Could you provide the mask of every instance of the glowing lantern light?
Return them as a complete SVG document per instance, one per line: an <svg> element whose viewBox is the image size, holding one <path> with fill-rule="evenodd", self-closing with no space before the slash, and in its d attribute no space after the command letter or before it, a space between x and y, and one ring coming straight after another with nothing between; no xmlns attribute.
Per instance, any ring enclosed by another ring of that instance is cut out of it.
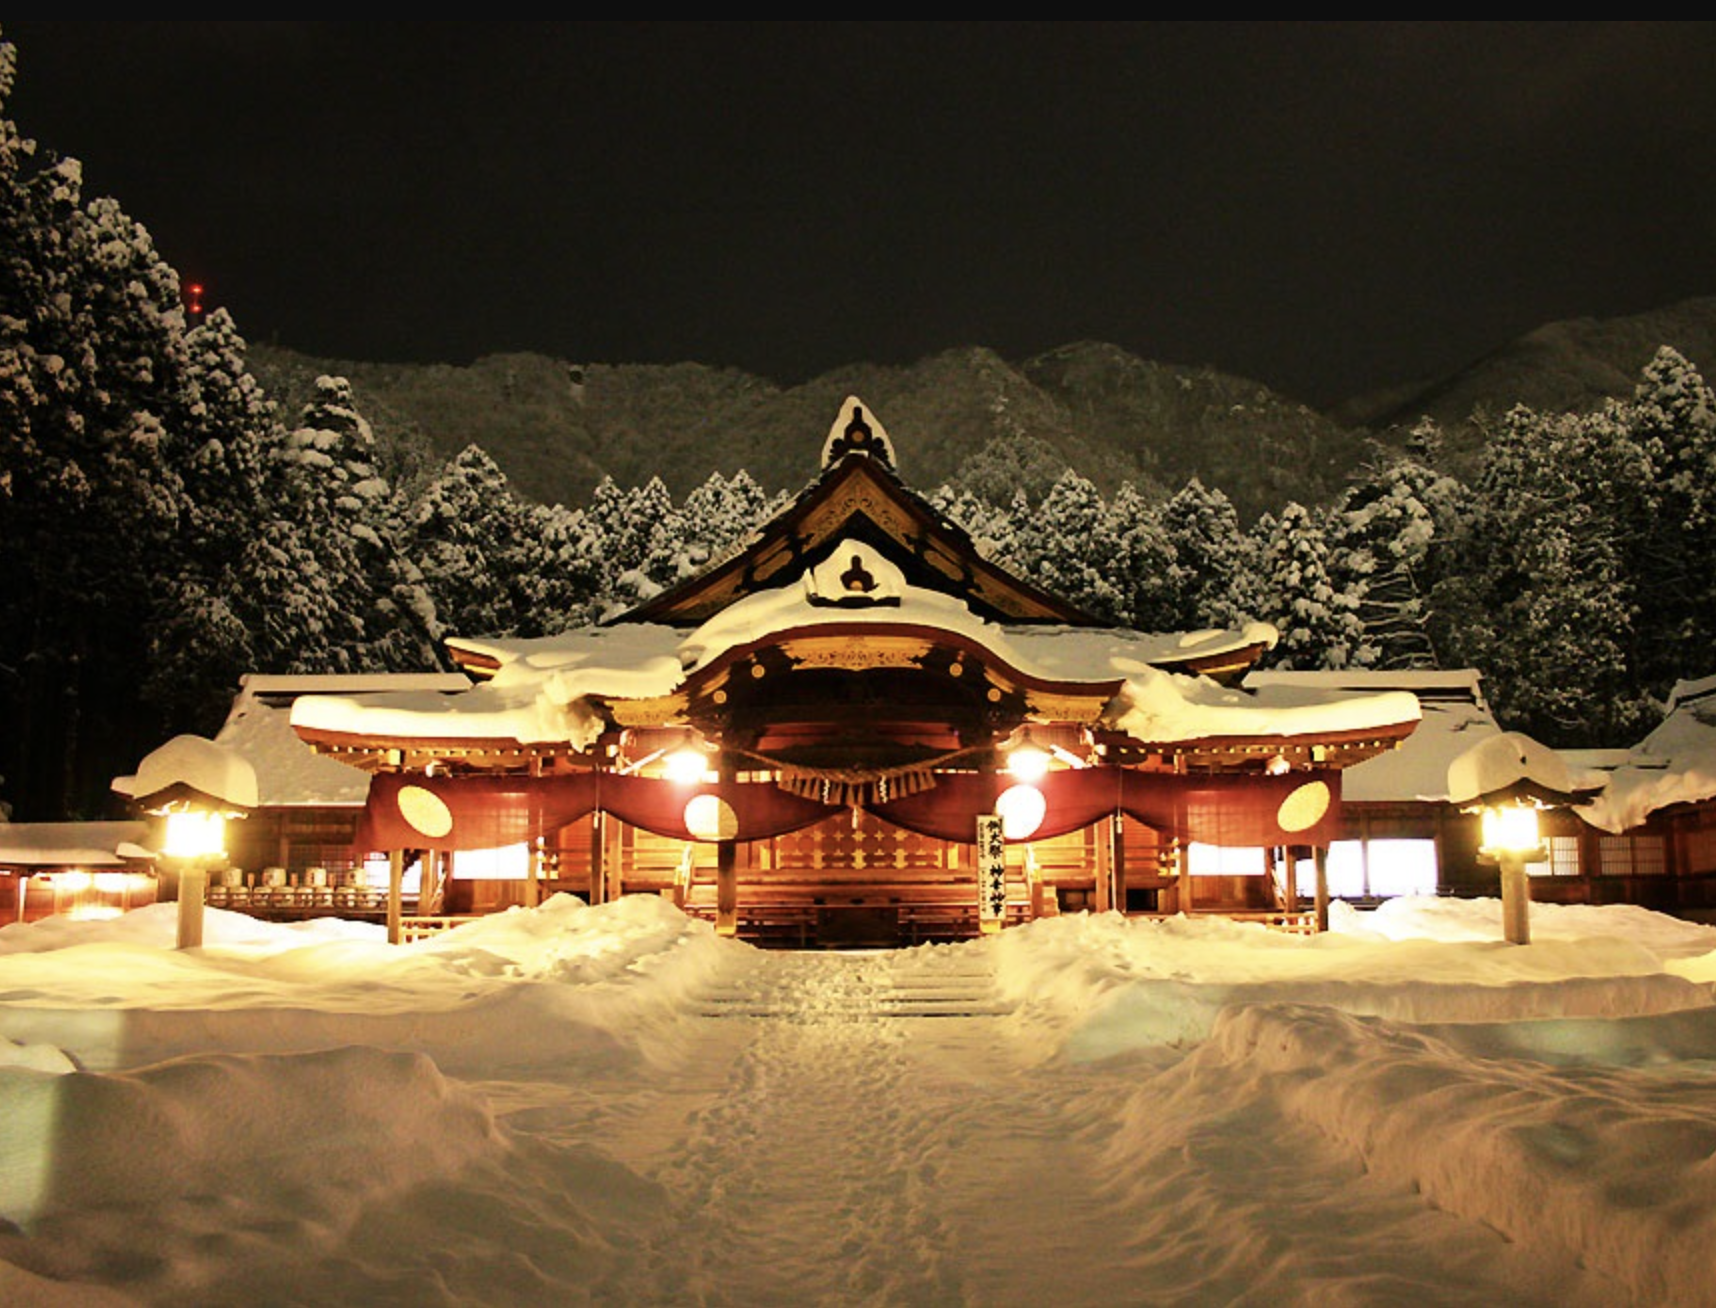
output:
<svg viewBox="0 0 1716 1308"><path fill-rule="evenodd" d="M691 746L685 746L667 755L662 762L668 779L675 784L690 785L703 781L708 771L708 760L703 752Z"/></svg>
<svg viewBox="0 0 1716 1308"><path fill-rule="evenodd" d="M200 858L223 854L225 850L225 816L218 811L185 809L170 811L166 816L165 840L162 849L163 854L179 858Z"/></svg>
<svg viewBox="0 0 1716 1308"><path fill-rule="evenodd" d="M1017 784L1003 791L996 801L995 811L1002 820L1003 837L1008 840L1026 840L1039 829L1046 815L1046 799L1040 790L1030 784Z"/></svg>
<svg viewBox="0 0 1716 1308"><path fill-rule="evenodd" d="M1048 772L1051 759L1050 753L1031 743L1028 738L1009 752L1006 766L1008 773L1020 782L1033 783L1042 779Z"/></svg>
<svg viewBox="0 0 1716 1308"><path fill-rule="evenodd" d="M1534 853L1540 846L1538 811L1535 806L1527 804L1506 804L1486 807L1482 812L1482 852L1493 855Z"/></svg>
<svg viewBox="0 0 1716 1308"><path fill-rule="evenodd" d="M80 870L70 870L58 874L54 879L54 886L56 890L72 895L80 895L90 888L92 880L88 872Z"/></svg>

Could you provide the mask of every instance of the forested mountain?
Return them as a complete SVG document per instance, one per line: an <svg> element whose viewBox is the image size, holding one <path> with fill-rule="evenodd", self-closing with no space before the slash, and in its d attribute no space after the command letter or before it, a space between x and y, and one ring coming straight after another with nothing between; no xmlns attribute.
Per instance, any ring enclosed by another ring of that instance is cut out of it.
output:
<svg viewBox="0 0 1716 1308"><path fill-rule="evenodd" d="M741 372L693 363L666 365L575 364L530 354L493 355L467 366L375 364L314 358L276 347L252 345L251 365L269 390L289 405L307 400L317 375L344 375L377 429L423 457L448 457L472 442L489 452L521 493L542 502L582 503L605 474L624 486L661 476L671 492L682 495L713 473L745 470L770 490L795 489L814 475L818 433L845 394L862 395L890 425L908 481L927 488L950 480L997 501L1020 489L1038 499L1068 466L1090 477L1106 495L1126 482L1165 495L1193 478L1223 489L1247 522L1288 500L1327 505L1378 439L1393 446L1424 416L1437 421L1453 464L1469 470L1492 422L1518 403L1545 412L1588 412L1628 393L1659 345L1671 344L1706 375L1716 375L1716 296L1625 318L1549 323L1447 377L1356 398L1325 416L1249 380L1216 371L1142 360L1112 345L1081 341L1014 364L981 347L947 352L900 368L855 363L793 388Z"/></svg>
<svg viewBox="0 0 1716 1308"><path fill-rule="evenodd" d="M747 471L769 490L797 489L815 474L821 436L845 395L858 394L874 407L894 434L905 477L924 489L951 480L994 498L1010 498L1015 488L1039 499L1068 466L1087 474L1108 494L1127 481L1154 493L1169 494L1194 476L1223 488L1248 520L1286 495L1326 503L1363 454L1365 433L1346 429L1258 384L1215 372L1144 361L1110 345L1080 342L1014 365L982 347L945 352L903 368L853 364L791 388L734 370L689 363L659 366L564 363L533 355L496 355L466 367L381 365L310 358L275 348L253 346L252 364L272 392L289 401L306 395L318 374L342 374L377 428L446 457L471 442L484 447L523 494L545 502L582 503L604 474L625 485L660 476L673 494L683 494L715 472Z"/></svg>
<svg viewBox="0 0 1716 1308"><path fill-rule="evenodd" d="M1629 396L1639 373L1661 344L1670 344L1706 376L1716 376L1716 297L1706 296L1628 316L1608 319L1584 318L1548 323L1490 352L1454 374L1357 397L1337 407L1331 417L1343 424L1377 430L1410 426L1422 417L1432 418L1447 434L1452 452L1459 457L1473 456L1484 439L1482 418L1496 419L1518 403L1540 411L1587 413L1600 407L1607 400Z"/></svg>

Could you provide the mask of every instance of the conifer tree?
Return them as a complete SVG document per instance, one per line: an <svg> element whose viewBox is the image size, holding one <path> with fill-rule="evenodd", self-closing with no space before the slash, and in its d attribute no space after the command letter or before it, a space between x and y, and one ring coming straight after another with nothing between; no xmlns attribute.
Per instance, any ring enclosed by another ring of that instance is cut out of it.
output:
<svg viewBox="0 0 1716 1308"><path fill-rule="evenodd" d="M374 432L358 409L346 378L319 377L314 397L305 405L299 424L287 436L278 454L282 504L308 529L303 544L319 557L334 594L346 597L329 646L340 670L421 670L438 666L440 625L419 571L403 551L405 506L377 468ZM271 529L278 539L283 527L277 522Z"/></svg>
<svg viewBox="0 0 1716 1308"><path fill-rule="evenodd" d="M1119 546L1110 516L1094 483L1069 469L1057 480L1034 514L1032 543L1029 547L1033 578L1044 587L1095 616L1113 622L1122 622L1127 600L1109 575Z"/></svg>
<svg viewBox="0 0 1716 1308"><path fill-rule="evenodd" d="M1134 628L1149 631L1175 630L1178 617L1176 587L1176 552L1163 523L1160 508L1146 499L1131 482L1123 483L1108 507L1108 536L1116 545L1110 564L1110 579L1121 596L1125 620Z"/></svg>
<svg viewBox="0 0 1716 1308"><path fill-rule="evenodd" d="M1636 594L1625 564L1616 502L1630 499L1648 467L1614 406L1594 414L1542 414L1518 405L1489 437L1455 566L1437 598L1444 643L1455 663L1484 669L1497 715L1508 725L1556 746L1597 745L1635 738L1655 715L1629 664L1635 642Z"/></svg>
<svg viewBox="0 0 1716 1308"><path fill-rule="evenodd" d="M1375 651L1366 643L1355 596L1334 586L1328 570L1328 549L1324 531L1306 507L1291 501L1277 518L1268 518L1258 566L1263 617L1275 625L1281 635L1269 660L1276 666L1303 670L1366 667L1372 663Z"/></svg>
<svg viewBox="0 0 1716 1308"><path fill-rule="evenodd" d="M1175 620L1168 628L1190 630L1213 626L1233 626L1256 616L1251 548L1232 502L1218 488L1207 488L1195 477L1162 509L1162 525L1175 554L1172 569Z"/></svg>
<svg viewBox="0 0 1716 1308"><path fill-rule="evenodd" d="M1688 652L1716 648L1716 572L1710 565L1716 554L1716 396L1693 364L1671 347L1663 346L1644 369L1627 413L1631 436L1648 464L1647 480L1631 498L1635 511L1623 544L1638 596L1637 664L1639 680L1653 695L1664 697L1676 679L1703 674Z"/></svg>
<svg viewBox="0 0 1716 1308"><path fill-rule="evenodd" d="M183 322L174 274L157 257L146 233L109 201L83 202L81 166L37 147L5 116L16 67L15 48L0 42L0 559L0 721L0 773L11 779L17 811L30 818L89 811L103 802L111 775L101 745L142 745L156 730L138 701L139 655L184 500L170 449L180 398Z"/></svg>
<svg viewBox="0 0 1716 1308"><path fill-rule="evenodd" d="M1375 650L1375 666L1388 669L1435 668L1438 664L1430 627L1431 601L1454 522L1459 487L1453 480L1411 454L1381 452L1350 480L1329 518L1329 574L1336 589L1357 597L1367 645ZM1428 452L1434 448L1434 432L1423 426L1412 448Z"/></svg>
<svg viewBox="0 0 1716 1308"><path fill-rule="evenodd" d="M517 635L532 636L551 634L595 622L609 606L601 585L606 574L602 556L602 537L585 511L560 505L528 504L518 558L520 622Z"/></svg>
<svg viewBox="0 0 1716 1308"><path fill-rule="evenodd" d="M416 499L404 547L419 569L438 618L449 633L468 636L502 636L514 633L520 625L523 588L517 584L526 564L521 556L527 531L527 511L513 493L503 472L486 452L475 444L468 446L422 487Z"/></svg>

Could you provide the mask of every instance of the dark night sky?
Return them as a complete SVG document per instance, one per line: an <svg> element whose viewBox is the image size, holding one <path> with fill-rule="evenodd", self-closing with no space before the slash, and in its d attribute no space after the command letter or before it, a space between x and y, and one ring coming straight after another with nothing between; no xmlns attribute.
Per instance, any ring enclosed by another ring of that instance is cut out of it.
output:
<svg viewBox="0 0 1716 1308"><path fill-rule="evenodd" d="M1150 360L1219 366L1313 403L1454 368L1546 320L1629 314L1716 291L1716 23L1328 24L439 24L6 22L21 67L7 113L29 137L84 162L86 194L113 194L187 280L204 279L247 337L343 360L463 363L498 350L532 350L575 361L731 364L789 384L846 362L904 363L945 348L984 344L1015 360L1078 339L1108 340Z"/></svg>

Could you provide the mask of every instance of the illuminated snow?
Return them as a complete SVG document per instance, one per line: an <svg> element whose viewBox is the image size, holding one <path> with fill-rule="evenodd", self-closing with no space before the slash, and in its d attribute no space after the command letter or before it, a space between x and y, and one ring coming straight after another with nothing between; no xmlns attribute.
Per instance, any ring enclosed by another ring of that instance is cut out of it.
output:
<svg viewBox="0 0 1716 1308"><path fill-rule="evenodd" d="M1566 1306L1711 1302L1707 1268L1716 1222L1716 930L1632 908L1537 908L1531 946L1502 945L1496 901L1401 900L1372 915L1337 905L1338 932L1306 939L1224 920L1069 914L966 944L861 955L759 953L647 896L592 909L563 896L398 948L350 922L273 926L210 909L206 949L175 952L171 904L105 923L47 922L0 931L0 1297L43 1305L278 1302L521 1303L1498 1303Z"/></svg>

